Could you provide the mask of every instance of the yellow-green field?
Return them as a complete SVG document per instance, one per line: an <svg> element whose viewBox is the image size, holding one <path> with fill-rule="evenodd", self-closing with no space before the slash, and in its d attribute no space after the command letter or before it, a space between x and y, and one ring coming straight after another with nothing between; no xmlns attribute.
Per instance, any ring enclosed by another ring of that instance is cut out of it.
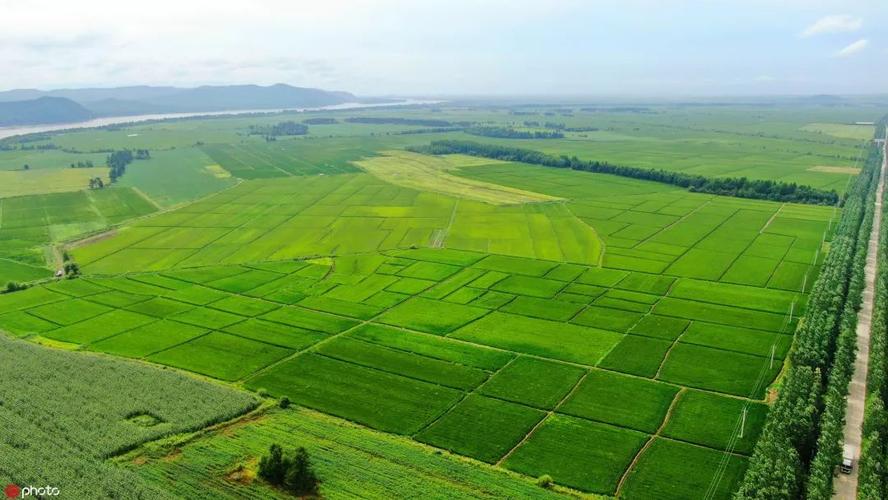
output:
<svg viewBox="0 0 888 500"><path fill-rule="evenodd" d="M76 191L87 189L91 178L98 177L102 179L104 183L108 184L108 168L102 167L88 168L34 169L30 170L0 171L0 197L23 196L27 195Z"/></svg>
<svg viewBox="0 0 888 500"><path fill-rule="evenodd" d="M379 178L390 183L414 189L445 194L460 198L465 198L498 205L555 201L559 198L455 176L449 172L464 167L473 167L501 163L495 161L459 155L452 155L437 157L404 151L384 151L377 156L354 163Z"/></svg>
<svg viewBox="0 0 888 500"><path fill-rule="evenodd" d="M811 123L801 128L801 130L823 134L839 138L848 139L853 139L861 141L865 141L871 139L873 135L874 129L874 125L841 124L839 123Z"/></svg>

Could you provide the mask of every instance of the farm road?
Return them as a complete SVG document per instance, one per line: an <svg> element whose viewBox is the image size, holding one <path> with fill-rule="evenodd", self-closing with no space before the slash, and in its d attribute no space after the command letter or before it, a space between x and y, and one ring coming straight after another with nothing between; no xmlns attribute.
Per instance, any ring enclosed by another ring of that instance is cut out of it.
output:
<svg viewBox="0 0 888 500"><path fill-rule="evenodd" d="M850 474L839 474L834 482L834 499L851 500L857 498L858 469L862 437L862 425L864 414L869 354L871 319L873 310L875 282L877 269L877 257L881 218L882 195L886 170L888 163L888 147L886 147L877 189L873 225L870 236L865 269L865 289L863 293L863 305L858 313L857 334L857 352L852 379L850 383L845 419L844 436L844 445L853 449L854 468Z"/></svg>

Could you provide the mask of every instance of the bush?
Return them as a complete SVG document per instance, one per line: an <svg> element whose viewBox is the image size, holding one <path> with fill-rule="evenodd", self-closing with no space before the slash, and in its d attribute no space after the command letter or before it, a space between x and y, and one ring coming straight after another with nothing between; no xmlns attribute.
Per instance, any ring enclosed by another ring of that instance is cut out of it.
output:
<svg viewBox="0 0 888 500"><path fill-rule="evenodd" d="M267 390L263 388L261 388L257 390L257 395L260 397L265 398L269 396L269 394Z"/></svg>
<svg viewBox="0 0 888 500"><path fill-rule="evenodd" d="M29 285L25 284L16 282L8 282L3 293L10 293L18 291L27 289Z"/></svg>
<svg viewBox="0 0 888 500"><path fill-rule="evenodd" d="M553 486L554 482L553 478L549 474L545 474L538 477L536 481L537 485L543 488L549 488Z"/></svg>
<svg viewBox="0 0 888 500"><path fill-rule="evenodd" d="M280 398L279 403L279 407L283 409L285 409L289 407L291 403L288 397L284 396Z"/></svg>

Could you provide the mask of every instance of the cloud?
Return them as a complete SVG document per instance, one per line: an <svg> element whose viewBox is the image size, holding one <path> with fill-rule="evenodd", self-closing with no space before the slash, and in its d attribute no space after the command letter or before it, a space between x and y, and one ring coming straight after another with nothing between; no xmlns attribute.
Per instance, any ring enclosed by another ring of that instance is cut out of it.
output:
<svg viewBox="0 0 888 500"><path fill-rule="evenodd" d="M848 45L842 49L838 51L835 55L837 57L848 57L857 53L865 49L869 44L868 40L864 39L861 39Z"/></svg>
<svg viewBox="0 0 888 500"><path fill-rule="evenodd" d="M826 16L818 20L806 28L801 34L802 37L808 37L827 34L855 32L860 29L862 25L862 18L847 15L833 15Z"/></svg>

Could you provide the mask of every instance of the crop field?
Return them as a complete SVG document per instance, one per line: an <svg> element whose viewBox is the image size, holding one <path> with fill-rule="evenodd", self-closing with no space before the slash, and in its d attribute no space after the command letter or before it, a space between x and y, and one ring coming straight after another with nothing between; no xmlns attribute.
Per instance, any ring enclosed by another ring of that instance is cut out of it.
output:
<svg viewBox="0 0 888 500"><path fill-rule="evenodd" d="M177 150L152 152L152 159L135 162L128 167L127 172L118 182L120 186L137 189L154 203L165 208L202 197L234 185L236 181L231 174L220 167L210 158L196 148L176 149Z"/></svg>
<svg viewBox="0 0 888 500"><path fill-rule="evenodd" d="M425 498L563 498L557 492L537 487L526 479L483 465L440 454L409 440L377 432L325 415L304 409L293 411L273 411L246 425L236 426L182 445L178 449L136 455L125 464L150 484L176 488L183 496L208 496L230 499L249 497L274 498L291 498L251 477L243 481L228 480L225 476L228 472L245 466L243 457L260 455L273 443L281 443L285 446L305 446L324 481L322 488L325 498L382 497L409 497L421 489ZM208 472L214 479L207 481Z"/></svg>
<svg viewBox="0 0 888 500"><path fill-rule="evenodd" d="M4 423L0 430L0 475L5 481L14 478L25 484L45 483L62 485L67 497L124 497L136 495L155 498L164 497L164 492L131 472L109 465L104 459L153 439L199 428L239 415L257 405L257 401L249 395L168 371L126 361L53 349L0 336L0 359L4 372L4 383L0 388L0 416Z"/></svg>
<svg viewBox="0 0 888 500"><path fill-rule="evenodd" d="M80 191L87 187L91 178L100 177L106 184L108 181L108 169L95 167L96 168L83 168L43 169L6 171L0 170L0 198L38 194L60 192Z"/></svg>
<svg viewBox="0 0 888 500"><path fill-rule="evenodd" d="M32 268L43 268L46 264L42 246L63 240L82 233L100 230L130 218L155 212L156 208L148 201L130 189L114 188L96 191L78 191L74 192L25 196L0 199L0 260L0 282L21 279L34 272L12 262L16 261L28 265Z"/></svg>
<svg viewBox="0 0 888 500"><path fill-rule="evenodd" d="M0 297L0 327L16 335L62 343L78 348L152 361L287 397L299 404L531 476L550 474L564 486L606 495L638 487L635 481L671 483L686 464L664 465L661 447L685 446L710 476L731 439L740 408L749 401L755 411L730 463L729 481L738 478L764 416L758 401L779 370L790 341L789 308L804 309L798 292L457 250L418 249L312 261L275 261L255 264L174 269L122 277L93 277L61 282ZM566 435L575 436L576 450L562 448ZM707 414L705 428L689 424Z"/></svg>
<svg viewBox="0 0 888 500"><path fill-rule="evenodd" d="M785 109L717 107L660 106L642 113L458 107L364 110L172 121L61 133L33 141L46 150L0 150L0 168L28 157L37 167L11 175L60 174L54 167L111 148L150 148L151 159L134 162L112 188L0 197L0 282L45 279L64 251L80 266L82 277L33 283L28 289L0 295L0 329L15 347L38 343L68 350L58 355L138 367L219 391L234 394L231 409L205 415L198 404L177 419L160 414L163 405L140 401L131 416L141 423L159 417L168 432L120 433L121 422L109 422L109 436L128 437L89 459L148 488L171 491L172 484L193 495L275 497L281 494L254 476L258 458L272 443L307 447L321 477L324 497L424 495L431 497L542 497L581 493L629 498L686 499L710 490L715 498L729 498L737 489L768 413L770 392L779 378L842 209L702 194L665 183L461 155L424 155L403 148L445 138L465 138L626 165L704 174L781 180L841 191L858 171L862 132L847 124L869 116L854 109ZM104 459L161 436L190 431L253 408L252 393L288 398L296 408L264 410L230 426L139 448L109 463ZM554 121L569 127L563 139L504 139L466 135L456 123L537 129L523 121ZM249 127L309 117L334 118L336 123L312 125L305 136L269 138L249 134ZM540 489L533 480L550 475L557 487ZM454 125L440 128L405 124L397 119Z"/></svg>
<svg viewBox="0 0 888 500"><path fill-rule="evenodd" d="M358 166L383 180L399 186L451 195L460 198L466 198L493 204L515 204L548 201L554 201L556 198L471 180L451 175L448 171L468 166L488 165L490 161L457 155L442 157L435 157L408 152L388 151L369 159L356 162Z"/></svg>

